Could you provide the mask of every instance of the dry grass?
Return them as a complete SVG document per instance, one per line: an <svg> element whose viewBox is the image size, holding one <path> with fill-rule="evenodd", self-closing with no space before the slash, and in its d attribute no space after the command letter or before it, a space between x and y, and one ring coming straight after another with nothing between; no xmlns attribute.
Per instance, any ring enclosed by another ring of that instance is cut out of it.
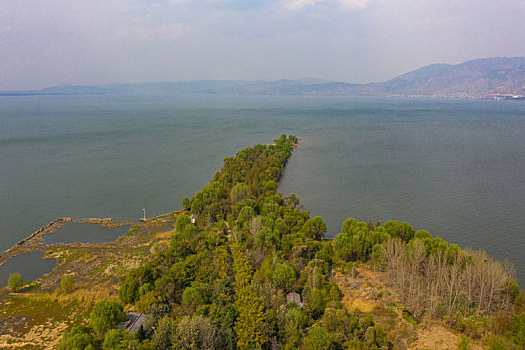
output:
<svg viewBox="0 0 525 350"><path fill-rule="evenodd" d="M442 324L436 323L431 323L429 324L423 325L418 328L417 336L417 340L408 345L408 350L456 350L457 346L461 339L457 334ZM472 340L471 339L469 345L471 350L481 350L482 348L481 344Z"/></svg>
<svg viewBox="0 0 525 350"><path fill-rule="evenodd" d="M169 231L156 233L155 235L155 239L158 240L169 240L175 231L176 230L171 230Z"/></svg>
<svg viewBox="0 0 525 350"><path fill-rule="evenodd" d="M397 296L385 283L386 279L382 272L375 271L366 265L360 265L357 269L357 276L353 278L336 271L332 276L332 280L336 282L343 294L342 304L350 311L358 310L372 316L374 320L386 333L388 338L394 345L394 349L426 350L443 349L456 349L460 340L459 333L453 330L445 324L437 322L424 321L420 324L403 316L405 308L399 301ZM470 348L474 350L483 349L479 341L470 340Z"/></svg>
<svg viewBox="0 0 525 350"><path fill-rule="evenodd" d="M105 299L118 300L118 292L121 283L129 269L140 266L146 262L150 255L150 250L154 245L157 250L166 249L169 245L169 240L173 232L174 220L181 213L176 213L147 221L131 234L123 236L115 242L96 244L57 244L46 247L46 258L58 259L59 264L51 273L35 281L36 292L30 291L13 295L8 293L6 288L0 288L0 349L53 349L61 339L63 334L74 325L85 323L92 307L96 302ZM60 288L60 280L67 274L74 275L74 290L67 295Z"/></svg>

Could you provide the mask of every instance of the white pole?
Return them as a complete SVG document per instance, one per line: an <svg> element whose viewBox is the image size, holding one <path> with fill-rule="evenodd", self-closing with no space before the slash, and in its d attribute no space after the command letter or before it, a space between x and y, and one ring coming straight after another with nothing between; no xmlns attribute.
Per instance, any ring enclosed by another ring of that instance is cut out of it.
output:
<svg viewBox="0 0 525 350"><path fill-rule="evenodd" d="M143 219L146 220L146 215L145 208L141 210L143 210Z"/></svg>

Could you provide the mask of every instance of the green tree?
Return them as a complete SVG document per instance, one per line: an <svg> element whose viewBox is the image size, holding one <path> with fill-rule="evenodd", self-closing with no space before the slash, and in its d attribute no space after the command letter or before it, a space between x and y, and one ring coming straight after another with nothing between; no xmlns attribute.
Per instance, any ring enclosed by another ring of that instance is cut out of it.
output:
<svg viewBox="0 0 525 350"><path fill-rule="evenodd" d="M289 291L297 279L298 274L297 271L293 265L289 263L278 263L274 270L273 277L277 287L282 289L286 291Z"/></svg>
<svg viewBox="0 0 525 350"><path fill-rule="evenodd" d="M122 305L114 301L107 300L103 300L98 302L94 305L93 309L90 315L90 324L95 332L100 335L104 334L107 330L116 326L125 319L125 316Z"/></svg>
<svg viewBox="0 0 525 350"><path fill-rule="evenodd" d="M200 305L205 305L208 301L208 293L209 285L205 283L197 282L193 282L191 286L187 287L184 291L182 296L182 300L183 304L189 307L194 311Z"/></svg>
<svg viewBox="0 0 525 350"><path fill-rule="evenodd" d="M244 199L246 199L250 197L250 190L248 185L242 182L239 183L233 187L230 193L230 198L233 204L235 204L239 202Z"/></svg>
<svg viewBox="0 0 525 350"><path fill-rule="evenodd" d="M188 316L184 316L180 321L172 338L172 343L175 348L179 349L198 350L202 349L207 350L220 349L220 344L216 328L210 320L209 318L198 315L192 317Z"/></svg>
<svg viewBox="0 0 525 350"><path fill-rule="evenodd" d="M245 222L249 220L254 217L255 213L252 207L248 206L246 206L241 209L241 210L238 217L238 221L241 223Z"/></svg>
<svg viewBox="0 0 525 350"><path fill-rule="evenodd" d="M327 228L324 222L321 217L317 216L312 219L308 219L303 226L301 230L305 237L312 238L316 240L321 240L324 236L325 231L326 232Z"/></svg>
<svg viewBox="0 0 525 350"><path fill-rule="evenodd" d="M116 329L112 329L107 331L105 335L103 344L102 348L105 350L124 350L129 348L129 344L130 338L128 331L124 330Z"/></svg>
<svg viewBox="0 0 525 350"><path fill-rule="evenodd" d="M185 209L188 210L191 208L191 203L190 199L186 196L184 196L182 200L182 204Z"/></svg>
<svg viewBox="0 0 525 350"><path fill-rule="evenodd" d="M525 348L525 312L518 315L514 316L513 321L513 327L512 334L514 338L514 342L519 346Z"/></svg>
<svg viewBox="0 0 525 350"><path fill-rule="evenodd" d="M470 342L469 338L466 337L462 335L461 337L460 335L460 340L457 345L457 350L469 350L470 348Z"/></svg>
<svg viewBox="0 0 525 350"><path fill-rule="evenodd" d="M133 303L138 297L138 285L134 275L135 274L129 273L128 274L125 281L122 284L119 291L119 297L121 301L125 304Z"/></svg>
<svg viewBox="0 0 525 350"><path fill-rule="evenodd" d="M176 331L176 323L170 317L166 316L161 319L158 322L153 333L152 340L155 344L157 349L168 349L172 348L172 340Z"/></svg>
<svg viewBox="0 0 525 350"><path fill-rule="evenodd" d="M176 219L176 223L175 228L177 233L183 233L186 226L191 224L191 220L190 216L185 214L186 215L181 215L180 217Z"/></svg>
<svg viewBox="0 0 525 350"><path fill-rule="evenodd" d="M252 349L260 345L264 345L267 340L264 336L263 331L265 328L265 320L264 309L260 299L251 283L253 275L253 269L247 260L237 244L232 245L233 264L233 268L235 276L235 285L236 299L235 303L238 313L238 317L235 323L234 329L237 336L237 345L241 350L248 349Z"/></svg>
<svg viewBox="0 0 525 350"><path fill-rule="evenodd" d="M92 337L88 328L83 326L74 326L71 331L65 334L62 340L58 345L57 350L84 350L95 345Z"/></svg>
<svg viewBox="0 0 525 350"><path fill-rule="evenodd" d="M329 349L332 343L331 339L329 334L322 324L318 323L311 328L309 330L304 340L304 345L306 350L322 350Z"/></svg>
<svg viewBox="0 0 525 350"><path fill-rule="evenodd" d="M18 292L22 286L23 284L23 280L21 274L18 272L14 272L16 273L11 273L8 280L8 285L9 289L14 292Z"/></svg>
<svg viewBox="0 0 525 350"><path fill-rule="evenodd" d="M63 277L61 281L61 287L66 293L70 293L73 289L74 285L74 279L73 275L68 274Z"/></svg>
<svg viewBox="0 0 525 350"><path fill-rule="evenodd" d="M198 199L194 199L192 202L191 207L191 212L197 214L201 213L204 207L204 203L202 200Z"/></svg>

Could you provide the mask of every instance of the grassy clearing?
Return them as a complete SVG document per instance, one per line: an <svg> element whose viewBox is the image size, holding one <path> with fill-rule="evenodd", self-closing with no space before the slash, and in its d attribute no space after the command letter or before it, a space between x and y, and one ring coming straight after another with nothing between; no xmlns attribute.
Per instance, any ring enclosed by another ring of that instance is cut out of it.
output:
<svg viewBox="0 0 525 350"><path fill-rule="evenodd" d="M354 277L335 271L332 278L338 285L343 294L343 305L350 311L358 310L372 316L374 320L385 332L389 340L394 344L394 348L420 350L427 349L456 349L460 339L459 334L445 324L437 322L418 322L407 312L405 307L394 292L384 284L384 277L381 272L375 271L365 264L361 264L355 271ZM482 349L481 342L471 341L469 344L472 349Z"/></svg>
<svg viewBox="0 0 525 350"><path fill-rule="evenodd" d="M84 322L86 317L84 304L72 299L67 299L61 298L57 295L45 293L32 294L27 293L20 295L10 295L3 298L0 302L0 348L24 348L39 349L52 348L59 340L62 334L70 328L72 324L78 324Z"/></svg>

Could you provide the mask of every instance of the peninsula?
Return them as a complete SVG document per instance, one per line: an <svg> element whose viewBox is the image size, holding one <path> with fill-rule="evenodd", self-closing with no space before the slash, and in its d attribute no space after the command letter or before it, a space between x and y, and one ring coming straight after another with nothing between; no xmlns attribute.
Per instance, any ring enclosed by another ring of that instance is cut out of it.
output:
<svg viewBox="0 0 525 350"><path fill-rule="evenodd" d="M256 145L224 159L224 165L203 188L191 198L182 198L183 209L157 217L130 223L101 222L107 225L131 225L129 231L115 241L96 244L45 244L40 241L45 229L10 250L9 256L36 250L44 252L45 259L56 259L58 264L51 272L31 282L0 287L0 348L117 349L481 349L522 349L525 344L525 316L524 295L514 280L512 267L493 259L484 252L464 249L394 219L384 223L360 222L350 217L342 223L341 232L332 239L325 238L326 226L321 217L311 217L294 194L278 193L278 180L298 141L295 136L282 135L269 145Z"/></svg>

